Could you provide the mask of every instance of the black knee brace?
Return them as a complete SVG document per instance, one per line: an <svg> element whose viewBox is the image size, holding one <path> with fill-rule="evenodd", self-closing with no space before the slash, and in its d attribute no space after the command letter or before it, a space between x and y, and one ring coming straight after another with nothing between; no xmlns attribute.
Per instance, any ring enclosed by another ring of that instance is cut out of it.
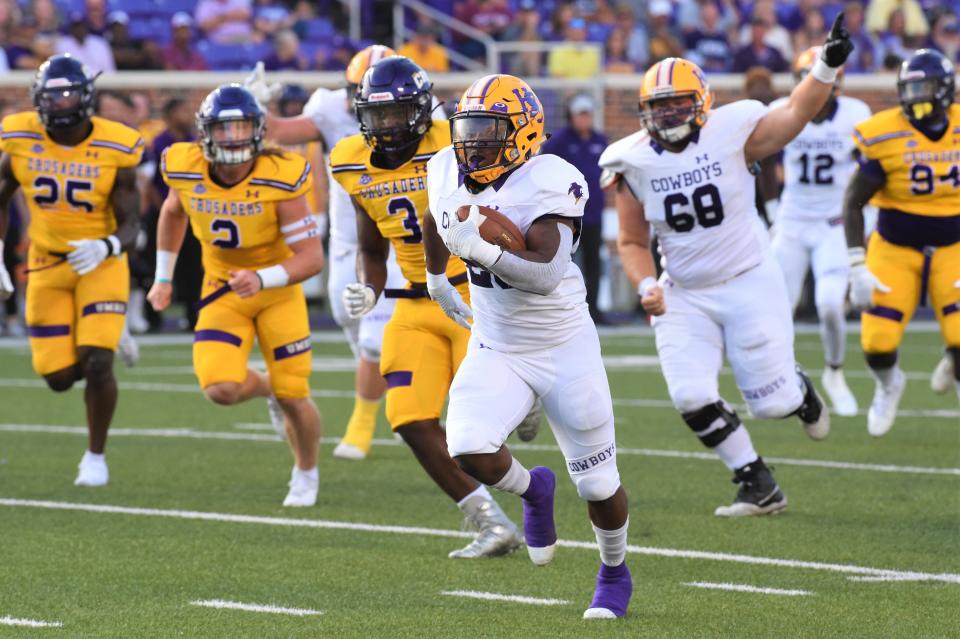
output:
<svg viewBox="0 0 960 639"><path fill-rule="evenodd" d="M891 368L897 364L898 357L898 353L896 350L888 353L865 353L865 359L868 367L874 370L882 370Z"/></svg>
<svg viewBox="0 0 960 639"><path fill-rule="evenodd" d="M709 448L714 448L725 440L741 423L738 415L722 401L707 405L695 411L682 414L684 420L700 439L703 444Z"/></svg>

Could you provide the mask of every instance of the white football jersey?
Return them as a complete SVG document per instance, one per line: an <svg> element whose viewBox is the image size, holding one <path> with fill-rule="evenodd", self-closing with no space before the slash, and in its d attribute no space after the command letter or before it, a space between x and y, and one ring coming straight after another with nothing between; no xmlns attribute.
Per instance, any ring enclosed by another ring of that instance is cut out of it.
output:
<svg viewBox="0 0 960 639"><path fill-rule="evenodd" d="M844 192L856 168L853 138L854 126L871 116L870 108L861 100L839 95L836 108L831 116L819 123L808 123L798 136L785 147L783 152L784 186L777 212L777 219L788 219L821 220L835 218L842 214ZM782 98L769 105L774 108L786 103L786 98Z"/></svg>
<svg viewBox="0 0 960 639"><path fill-rule="evenodd" d="M536 155L504 179L489 186L478 194L471 194L463 184L452 145L438 152L427 164L429 207L441 236L445 235L444 217L453 216L461 205L476 204L496 209L513 221L524 235L535 221L546 215L577 219L582 218L585 204L589 197L584 176L573 166L556 155ZM585 300L586 291L580 269L571 261L558 287L546 296L515 289L488 271L468 263L471 303L474 314L473 334L481 344L506 352L534 351L566 342L591 322ZM575 252L579 233L575 233Z"/></svg>
<svg viewBox="0 0 960 639"><path fill-rule="evenodd" d="M346 88L331 90L320 88L313 92L302 113L310 118L322 136L327 151L333 148L341 139L359 133L359 126L347 96ZM355 212L349 195L330 174L329 160L327 157L326 166L328 179L329 199L328 217L331 241L338 244L344 249L357 246L357 233Z"/></svg>
<svg viewBox="0 0 960 639"><path fill-rule="evenodd" d="M675 153L666 150L654 141L644 129L609 146L600 157L600 166L622 176L638 200L643 204L646 218L656 230L668 277L681 287L698 288L717 284L760 264L769 249L755 205L755 178L748 170L744 150L745 143L768 108L758 101L742 100L711 110L707 121L683 151Z"/></svg>

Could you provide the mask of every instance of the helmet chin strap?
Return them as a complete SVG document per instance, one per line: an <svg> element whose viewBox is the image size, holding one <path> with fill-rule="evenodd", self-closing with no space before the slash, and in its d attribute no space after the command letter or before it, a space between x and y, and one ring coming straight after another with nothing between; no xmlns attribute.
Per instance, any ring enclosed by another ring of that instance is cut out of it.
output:
<svg viewBox="0 0 960 639"><path fill-rule="evenodd" d="M659 134L668 142L673 143L677 143L682 141L693 134L693 127L690 121L679 126L666 129L660 129Z"/></svg>

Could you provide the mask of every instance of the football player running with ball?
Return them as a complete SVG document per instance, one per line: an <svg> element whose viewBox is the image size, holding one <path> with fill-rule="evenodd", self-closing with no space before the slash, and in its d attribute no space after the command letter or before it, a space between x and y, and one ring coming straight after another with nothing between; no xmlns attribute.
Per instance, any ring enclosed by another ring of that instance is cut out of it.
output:
<svg viewBox="0 0 960 639"><path fill-rule="evenodd" d="M687 59L669 58L653 66L645 75L640 90L641 119L645 129L609 146L599 161L616 182L615 199L620 221L618 247L627 274L637 286L643 308L652 315L658 353L672 402L690 428L733 472L740 485L733 505L717 507L716 516L744 516L780 512L788 503L767 466L755 451L750 436L734 409L719 396L718 378L725 352L737 384L753 417L771 419L797 415L809 436L819 441L829 434L829 415L809 378L794 362L792 313L781 272L756 221L755 183L748 166L782 149L820 112L833 90L834 79L853 47L839 15L816 63L783 105L771 110L755 100L741 100L710 111L712 97L701 70ZM649 247L651 223L657 232L666 269L658 284Z"/></svg>
<svg viewBox="0 0 960 639"><path fill-rule="evenodd" d="M433 86L426 73L410 59L397 56L378 61L364 75L354 100L361 134L342 139L330 154L332 175L352 198L356 209L362 281L348 285L344 293L344 304L351 317L359 318L374 310L381 295L397 300L393 315L385 328L380 367L387 384L386 412L389 423L410 448L427 474L458 506L468 520L480 530L469 546L449 553L450 558L473 558L506 554L521 545L518 531L484 486L462 471L448 455L446 436L439 420L450 383L462 360L470 335L469 328L448 318L428 294L423 243L423 226L427 211L427 161L450 143L449 124L431 120ZM467 270L461 259L453 257L445 261L441 268L451 287L460 287L466 295ZM407 283L403 288L388 288L387 265L391 244Z"/></svg>
<svg viewBox="0 0 960 639"><path fill-rule="evenodd" d="M852 135L854 125L870 117L869 106L857 99L839 95L839 77L826 103L795 139L786 145L783 152L784 186L776 216L772 248L785 276L791 307L796 309L808 269L812 268L815 284L815 299L826 363L821 381L836 414L844 416L857 415L857 401L847 385L843 373L846 340L845 303L849 270L843 228L842 202L844 190L856 168ZM821 47L813 47L800 54L794 64L794 73L801 82L821 56ZM787 103L788 98L781 98L770 105L775 109Z"/></svg>
<svg viewBox="0 0 960 639"><path fill-rule="evenodd" d="M305 507L316 504L318 488L317 456L321 424L319 410L310 398L311 348L307 306L300 282L321 271L324 257L320 237L305 197L312 185L310 164L301 157L263 148L265 113L253 95L239 84L219 86L204 99L197 114L200 141L173 144L164 152L159 169L170 190L159 215L155 282L147 298L158 312L170 304L172 289L171 280L188 221L201 244L205 275L193 349L194 368L205 397L219 405L232 405L257 397L267 398L272 419L285 430L295 461L284 506ZM248 358L256 336L269 374L248 368Z"/></svg>
<svg viewBox="0 0 960 639"><path fill-rule="evenodd" d="M425 230L429 292L449 316L464 325L472 312L447 278L444 267L451 253L466 260L470 277L470 299L474 323L467 353L452 383L446 427L449 452L463 469L482 483L522 497L526 545L532 562L543 566L552 560L557 539L553 513L556 478L548 467L525 468L503 443L539 399L565 458L569 474L588 509L600 550L601 561L595 594L584 618L624 617L633 588L625 560L628 522L627 499L617 468L612 402L595 326L589 315L583 278L572 259L588 194L582 173L555 155L535 155L544 140L544 112L536 95L524 81L509 75L489 75L474 82L464 93L451 120L452 146L439 151L427 164L430 211ZM526 249L508 251L481 238L479 206L494 209L514 223L525 239ZM470 213L461 220L458 210L468 204Z"/></svg>
<svg viewBox="0 0 960 639"><path fill-rule="evenodd" d="M918 304L932 304L947 346L947 353L937 368L932 385L937 392L948 392L953 381L960 397L960 147L957 140L960 129L960 105L955 104L955 68L948 58L936 50L922 49L902 63L897 81L900 106L882 111L857 126L853 137L861 156L861 164L848 189L845 202L845 223L850 262L850 298L855 307L863 309L861 342L868 366L877 383L867 418L868 433L879 438L894 425L899 401L906 387L906 377L896 362L903 332ZM880 208L876 229L864 250L863 206L870 200Z"/></svg>
<svg viewBox="0 0 960 639"><path fill-rule="evenodd" d="M135 244L139 221L139 196L136 186L136 168L141 161L144 145L138 132L120 123L93 116L95 99L94 76L76 59L66 54L51 57L39 67L32 89L35 110L10 115L3 119L0 143L0 239L6 234L8 204L17 189L22 189L30 214L26 321L34 369L56 393L69 390L77 380L85 379L84 399L90 440L74 484L82 486L103 486L110 478L103 451L119 394L112 366L124 326L129 290L129 270L126 252ZM9 274L0 263L0 300L13 293Z"/></svg>

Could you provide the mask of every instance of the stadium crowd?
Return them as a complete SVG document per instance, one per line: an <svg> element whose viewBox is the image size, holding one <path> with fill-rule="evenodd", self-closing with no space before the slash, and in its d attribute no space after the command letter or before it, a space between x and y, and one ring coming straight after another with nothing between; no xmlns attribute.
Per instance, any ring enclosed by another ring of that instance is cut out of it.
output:
<svg viewBox="0 0 960 639"><path fill-rule="evenodd" d="M742 72L757 65L784 72L794 54L823 39L833 18L842 10L857 52L846 68L848 73L891 71L917 47L935 48L956 61L960 53L959 0L796 0L790 1L750 0L429 0L425 3L498 41L563 45L504 56L502 71L528 76L591 77L599 72L638 73L665 57L682 56L694 61L708 73ZM261 59L269 70L342 70L355 52L371 42L346 38L348 17L341 2L293 0L0 0L0 69L34 69L52 53L70 52L96 70L232 70L250 68ZM456 69L447 53L448 49L482 61L486 51L482 42L444 28L426 16L408 15L411 40L399 51L433 73ZM380 42L391 39L390 0L366 0L361 3L362 32Z"/></svg>

